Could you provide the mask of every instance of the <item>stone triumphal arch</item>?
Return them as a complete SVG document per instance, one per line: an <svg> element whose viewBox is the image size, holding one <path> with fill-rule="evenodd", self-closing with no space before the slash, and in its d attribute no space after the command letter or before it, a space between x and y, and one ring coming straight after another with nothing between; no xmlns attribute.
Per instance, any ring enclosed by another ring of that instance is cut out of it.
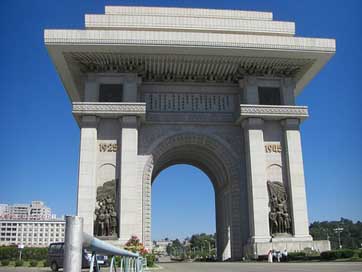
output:
<svg viewBox="0 0 362 272"><path fill-rule="evenodd" d="M215 190L218 257L223 260L266 254L269 249L287 249L291 251L311 247L322 250L329 248L328 241L313 241L309 234L300 130L300 125L308 116L308 107L296 105L295 98L309 81L315 76L335 52L335 40L327 39L295 37L295 26L293 22L274 21L271 13L251 11L109 6L103 15L85 15L85 30L45 30L45 43L72 103L73 114L81 130L77 214L83 217L85 231L122 246L132 235L137 235L150 249L151 245L151 188L153 180L160 171L173 164L184 163L196 166L208 175Z"/></svg>

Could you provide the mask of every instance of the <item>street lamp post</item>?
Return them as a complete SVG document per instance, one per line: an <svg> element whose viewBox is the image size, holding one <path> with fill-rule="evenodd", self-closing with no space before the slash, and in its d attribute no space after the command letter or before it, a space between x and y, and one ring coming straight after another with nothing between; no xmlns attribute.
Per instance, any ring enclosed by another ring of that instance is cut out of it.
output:
<svg viewBox="0 0 362 272"><path fill-rule="evenodd" d="M339 248L341 249L342 248L341 239L340 235L341 233L344 229L341 227L337 227L339 228L335 228L334 230L337 234L338 233Z"/></svg>
<svg viewBox="0 0 362 272"><path fill-rule="evenodd" d="M322 231L326 233L326 239L329 240L330 239L328 231L328 229L322 228L321 229Z"/></svg>
<svg viewBox="0 0 362 272"><path fill-rule="evenodd" d="M208 245L208 256L210 256L211 252L211 243L209 241L205 240L204 240Z"/></svg>
<svg viewBox="0 0 362 272"><path fill-rule="evenodd" d="M20 262L22 258L22 250L24 249L24 245L23 244L19 244L18 246L19 252L19 258Z"/></svg>

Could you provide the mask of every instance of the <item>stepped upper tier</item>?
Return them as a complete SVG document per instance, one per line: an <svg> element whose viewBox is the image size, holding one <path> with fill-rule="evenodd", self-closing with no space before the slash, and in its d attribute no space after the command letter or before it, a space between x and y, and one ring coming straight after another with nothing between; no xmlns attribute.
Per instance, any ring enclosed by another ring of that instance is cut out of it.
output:
<svg viewBox="0 0 362 272"><path fill-rule="evenodd" d="M85 15L85 30L45 30L44 35L46 45L55 65L72 100L80 102L82 94L84 74L95 73L135 73L145 81L178 81L232 83L237 83L239 79L249 75L273 77L292 77L296 82L297 94L310 81L334 54L336 47L334 39L295 37L295 24L291 22L274 21L272 13L264 12L228 10L148 7L106 6L104 15Z"/></svg>

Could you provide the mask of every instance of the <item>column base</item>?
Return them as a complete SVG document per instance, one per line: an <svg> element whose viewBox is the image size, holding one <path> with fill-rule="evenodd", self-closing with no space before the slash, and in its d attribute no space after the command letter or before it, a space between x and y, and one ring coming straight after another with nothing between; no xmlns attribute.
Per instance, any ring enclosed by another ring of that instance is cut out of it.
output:
<svg viewBox="0 0 362 272"><path fill-rule="evenodd" d="M271 241L272 242L302 242L313 241L313 240L312 236L308 235L304 235L306 236L277 236L272 238Z"/></svg>
<svg viewBox="0 0 362 272"><path fill-rule="evenodd" d="M248 243L244 248L244 257L252 259L256 259L260 256L267 255L270 250L275 250L284 251L285 249L289 252L298 252L302 251L307 248L315 250L319 252L327 251L331 249L330 242L329 240L320 240L316 241L310 240L308 236L303 240L299 237L288 237L290 238L284 237L286 238L274 238L269 242L260 242Z"/></svg>
<svg viewBox="0 0 362 272"><path fill-rule="evenodd" d="M248 242L249 244L260 243L270 242L271 240L271 236L253 236L249 238Z"/></svg>

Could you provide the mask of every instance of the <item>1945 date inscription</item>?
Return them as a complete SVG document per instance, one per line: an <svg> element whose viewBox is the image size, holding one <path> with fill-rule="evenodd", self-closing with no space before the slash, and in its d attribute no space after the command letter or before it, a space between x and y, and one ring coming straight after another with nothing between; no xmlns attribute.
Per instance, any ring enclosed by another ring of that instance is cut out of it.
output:
<svg viewBox="0 0 362 272"><path fill-rule="evenodd" d="M266 144L265 147L265 152L268 153L281 153L282 149L281 145L279 144Z"/></svg>

